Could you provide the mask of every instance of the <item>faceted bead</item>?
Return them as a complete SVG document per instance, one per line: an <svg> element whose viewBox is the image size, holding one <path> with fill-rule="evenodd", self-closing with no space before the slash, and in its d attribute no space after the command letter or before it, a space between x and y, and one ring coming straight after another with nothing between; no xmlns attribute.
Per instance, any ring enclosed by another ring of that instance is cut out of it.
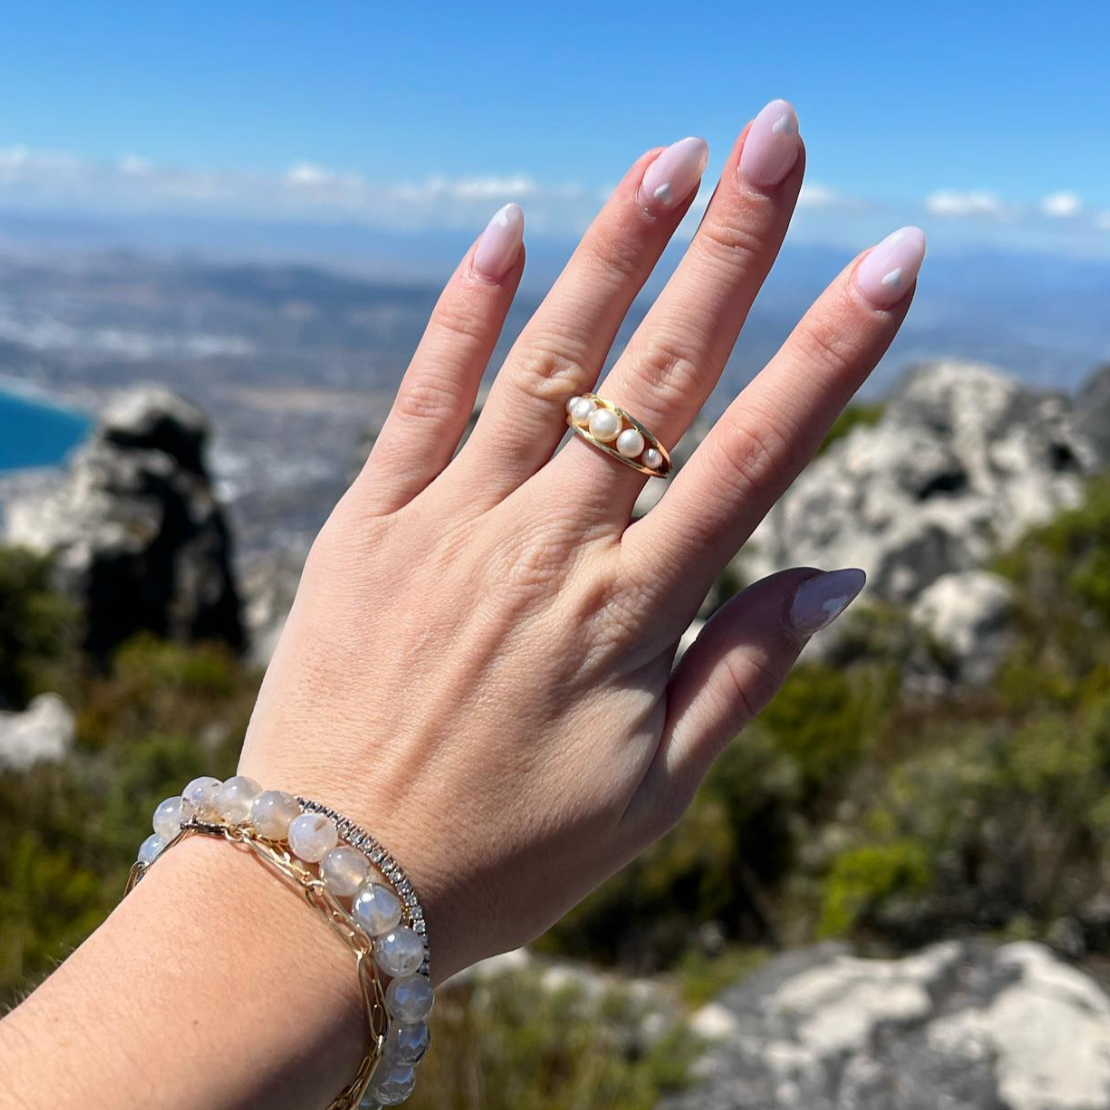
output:
<svg viewBox="0 0 1110 1110"><path fill-rule="evenodd" d="M265 791L253 801L251 812L251 821L258 833L265 838L274 841L280 841L286 839L291 822L300 814L300 806L295 797L283 791Z"/></svg>
<svg viewBox="0 0 1110 1110"><path fill-rule="evenodd" d="M184 816L184 807L181 795L166 799L158 805L153 816L153 827L155 832L166 844L178 835Z"/></svg>
<svg viewBox="0 0 1110 1110"><path fill-rule="evenodd" d="M385 1045L384 1051L390 1063L412 1066L418 1064L428 1048L430 1037L427 1025L423 1021L414 1023L395 1022L391 1023Z"/></svg>
<svg viewBox="0 0 1110 1110"><path fill-rule="evenodd" d="M618 438L622 423L621 417L610 409L598 408L589 417L588 425L591 435L600 442L608 443Z"/></svg>
<svg viewBox="0 0 1110 1110"><path fill-rule="evenodd" d="M138 854L138 861L146 865L151 864L158 856L165 847L165 843L158 834L152 834L145 839L140 847Z"/></svg>
<svg viewBox="0 0 1110 1110"><path fill-rule="evenodd" d="M326 853L336 846L338 837L335 821L321 813L311 812L301 814L293 819L288 828L288 842L293 853L306 862L317 863L321 861Z"/></svg>
<svg viewBox="0 0 1110 1110"><path fill-rule="evenodd" d="M402 904L387 886L367 881L359 890L352 905L352 915L372 938L389 933L399 925L402 915Z"/></svg>
<svg viewBox="0 0 1110 1110"><path fill-rule="evenodd" d="M413 1091L415 1084L415 1073L411 1067L398 1064L388 1064L383 1059L366 1093L383 1105L396 1105L406 1100Z"/></svg>
<svg viewBox="0 0 1110 1110"><path fill-rule="evenodd" d="M339 845L326 853L321 861L321 872L331 893L341 897L354 896L371 871L369 861L363 853L346 845Z"/></svg>
<svg viewBox="0 0 1110 1110"><path fill-rule="evenodd" d="M386 1008L391 1017L398 1021L409 1023L423 1021L431 1011L434 999L434 992L427 977L418 974L407 977L392 979L386 992Z"/></svg>
<svg viewBox="0 0 1110 1110"><path fill-rule="evenodd" d="M253 801L262 793L262 787L254 780L246 776L238 775L225 781L216 793L216 806L219 816L230 824L241 824L250 818Z"/></svg>
<svg viewBox="0 0 1110 1110"><path fill-rule="evenodd" d="M182 794L186 816L193 816L203 821L212 821L220 819L216 804L216 794L221 784L220 780L207 776L202 776L191 781L186 787Z"/></svg>
<svg viewBox="0 0 1110 1110"><path fill-rule="evenodd" d="M410 928L403 926L375 939L374 946L375 959L381 969L391 976L400 977L412 975L422 966L424 955L424 947L422 938Z"/></svg>
<svg viewBox="0 0 1110 1110"><path fill-rule="evenodd" d="M636 428L628 428L621 432L617 438L616 445L618 451L624 458L635 458L644 450L645 442L643 435Z"/></svg>
<svg viewBox="0 0 1110 1110"><path fill-rule="evenodd" d="M648 447L643 453L641 460L644 465L652 469L657 470L663 465L663 457L660 451L653 447Z"/></svg>

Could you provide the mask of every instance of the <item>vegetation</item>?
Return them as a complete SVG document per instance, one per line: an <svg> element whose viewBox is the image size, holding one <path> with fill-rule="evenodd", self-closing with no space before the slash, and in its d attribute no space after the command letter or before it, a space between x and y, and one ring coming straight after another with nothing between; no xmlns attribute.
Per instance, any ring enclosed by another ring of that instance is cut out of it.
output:
<svg viewBox="0 0 1110 1110"><path fill-rule="evenodd" d="M887 951L957 932L1047 937L1062 918L1089 950L1110 954L1110 910L1103 895L1110 855L1110 478L1092 482L1084 504L1031 533L996 565L1016 585L1012 648L992 688L939 694L920 675L945 679L946 661L895 609L872 605L849 617L835 660L799 666L767 712L721 756L682 824L589 898L538 943L539 951L637 972L665 972L687 1006L699 1005L779 946L835 935ZM87 934L118 900L126 872L156 802L201 770L231 771L258 679L224 650L139 640L122 647L108 673L85 673L73 662L74 614L50 591L44 566L19 552L0 552L0 696L14 706L68 674L64 691L79 710L77 750L66 764L0 775L0 993L11 1000ZM474 981L449 993L437 1017L436 1046L424 1067L417 1106L647 1107L678 1081L694 1048L679 1022L661 1042L638 1035L645 1023L630 997L598 998L515 974L495 983Z"/></svg>

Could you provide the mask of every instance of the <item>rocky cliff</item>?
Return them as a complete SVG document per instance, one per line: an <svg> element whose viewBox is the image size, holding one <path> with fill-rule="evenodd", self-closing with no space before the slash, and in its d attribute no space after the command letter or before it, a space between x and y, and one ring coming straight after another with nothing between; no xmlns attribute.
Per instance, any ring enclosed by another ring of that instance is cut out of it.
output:
<svg viewBox="0 0 1110 1110"><path fill-rule="evenodd" d="M87 651L103 657L121 642L142 630L179 641L221 640L238 649L245 644L239 597L233 574L229 531L204 460L209 424L197 407L165 390L149 388L127 392L107 408L93 438L75 454L62 481L47 494L8 505L6 541L52 556L60 586L79 601L85 620Z"/></svg>

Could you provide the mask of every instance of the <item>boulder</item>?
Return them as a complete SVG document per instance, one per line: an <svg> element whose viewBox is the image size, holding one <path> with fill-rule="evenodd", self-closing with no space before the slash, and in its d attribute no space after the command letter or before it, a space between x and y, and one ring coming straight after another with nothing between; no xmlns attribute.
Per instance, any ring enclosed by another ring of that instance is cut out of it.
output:
<svg viewBox="0 0 1110 1110"><path fill-rule="evenodd" d="M944 575L980 568L1028 528L1081 501L1084 477L1098 467L1098 451L1079 427L1070 401L1062 395L1032 391L990 366L946 360L913 370L893 393L879 422L856 428L812 463L757 530L740 557L743 573L751 579L794 565L859 566L868 572L870 589L886 601L914 600L926 587Z"/></svg>
<svg viewBox="0 0 1110 1110"><path fill-rule="evenodd" d="M807 1110L933 1110L941 1105L949 1110L1102 1110L1110 1105L1110 999L1092 978L1037 944L1019 943L993 948L983 943L948 942L896 960L857 959L839 945L822 945L781 956L732 988L694 1016L693 1025L712 1045L697 1066L693 1086L660 1104L668 1110L744 1110L798 1107Z"/></svg>
<svg viewBox="0 0 1110 1110"><path fill-rule="evenodd" d="M239 600L232 569L231 542L224 513L215 496L204 459L209 424L196 406L162 389L144 388L127 393L106 409L95 435L73 456L64 479L47 495L15 501L7 508L7 540L52 556L61 588L76 598L85 615L87 651L104 657L126 638L142 631L185 641L218 639L240 649L245 642Z"/></svg>
<svg viewBox="0 0 1110 1110"><path fill-rule="evenodd" d="M911 608L911 617L915 624L925 630L944 653L957 681L971 685L985 685L992 680L1012 641L1009 619L1012 606L1012 587L1008 581L988 571L970 570L943 575L925 588Z"/></svg>
<svg viewBox="0 0 1110 1110"><path fill-rule="evenodd" d="M37 696L22 712L0 712L0 770L25 771L37 762L59 762L67 757L72 747L75 733L75 717L66 702L57 694L47 693Z"/></svg>

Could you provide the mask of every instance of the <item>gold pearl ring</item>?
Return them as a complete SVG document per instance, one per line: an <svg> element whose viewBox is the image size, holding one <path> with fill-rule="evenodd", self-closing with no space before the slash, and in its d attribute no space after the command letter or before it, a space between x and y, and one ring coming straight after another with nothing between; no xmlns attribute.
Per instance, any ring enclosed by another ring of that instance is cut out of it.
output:
<svg viewBox="0 0 1110 1110"><path fill-rule="evenodd" d="M593 393L586 393L572 398L567 402L567 423L577 435L592 445L631 468L649 476L666 478L672 466L669 454L657 438L641 423L621 408Z"/></svg>

